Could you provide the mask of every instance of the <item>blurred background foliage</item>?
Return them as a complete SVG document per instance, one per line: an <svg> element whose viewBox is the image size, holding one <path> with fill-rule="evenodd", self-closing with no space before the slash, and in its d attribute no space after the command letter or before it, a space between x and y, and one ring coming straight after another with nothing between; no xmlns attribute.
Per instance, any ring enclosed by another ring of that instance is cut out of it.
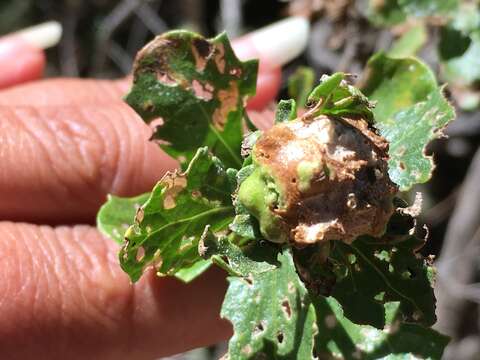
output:
<svg viewBox="0 0 480 360"><path fill-rule="evenodd" d="M453 337L444 359L467 360L480 359L480 153L479 149L480 131L480 13L478 1L456 0L224 0L17 0L3 0L0 4L0 34L5 34L27 26L49 20L56 20L62 23L64 31L61 43L47 52L48 60L47 76L72 76L106 78L119 77L129 73L135 53L156 34L175 28L187 28L211 37L224 29L232 38L290 15L308 16L312 22L311 36L307 50L286 67L279 99L287 97L288 79L300 65L311 67L317 80L322 74L343 71L361 75L368 58L376 52L385 51L391 56L400 57L416 54L432 67L440 81L448 83L447 94L457 109L457 120L444 131L447 136L432 143L428 151L434 152L437 165L433 180L413 190L424 194L424 211L419 223L425 223L430 228L430 237L423 253L437 255L438 277L437 286L439 330ZM224 343L209 349L200 349L174 358L178 359L218 359L226 350Z"/></svg>

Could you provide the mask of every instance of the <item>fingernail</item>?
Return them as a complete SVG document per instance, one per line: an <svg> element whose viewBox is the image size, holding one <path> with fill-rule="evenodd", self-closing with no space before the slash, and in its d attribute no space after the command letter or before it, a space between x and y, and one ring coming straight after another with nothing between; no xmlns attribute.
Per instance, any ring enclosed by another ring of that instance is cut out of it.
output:
<svg viewBox="0 0 480 360"><path fill-rule="evenodd" d="M40 49L46 49L57 45L60 40L62 33L62 28L61 24L55 21L51 21L29 27L13 33L6 37L19 38L25 42Z"/></svg>
<svg viewBox="0 0 480 360"><path fill-rule="evenodd" d="M260 58L264 59L268 59L270 64L274 66L283 66L301 54L306 47L308 39L310 27L309 22L306 18L300 17L291 17L250 33L248 37L253 43L260 54Z"/></svg>

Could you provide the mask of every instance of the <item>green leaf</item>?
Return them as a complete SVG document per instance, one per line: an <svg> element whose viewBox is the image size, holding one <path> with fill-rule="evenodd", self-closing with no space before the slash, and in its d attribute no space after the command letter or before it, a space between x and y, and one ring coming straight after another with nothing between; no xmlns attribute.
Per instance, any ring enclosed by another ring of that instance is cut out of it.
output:
<svg viewBox="0 0 480 360"><path fill-rule="evenodd" d="M434 271L432 265L422 258L417 249L423 246L423 242L413 237L397 243L389 241L387 237L376 239L369 237L364 237L357 240L350 245L337 242L331 254L332 261L343 268L330 294L341 303L347 317L353 322L360 324L367 324L382 329L385 324L384 303L398 301L400 312L404 321L430 326L435 323L435 300L431 275Z"/></svg>
<svg viewBox="0 0 480 360"><path fill-rule="evenodd" d="M423 46L426 42L428 36L426 27L422 22L412 27L399 38L395 42L392 47L388 52L388 56L392 58L402 58L415 55Z"/></svg>
<svg viewBox="0 0 480 360"><path fill-rule="evenodd" d="M313 347L313 339L316 332L314 308L310 306L310 302L307 291L298 277L289 250L283 252L279 254L278 259L281 265L274 270L246 277L228 277L229 287L222 308L221 315L232 322L234 329L234 334L229 343L229 360L248 359L311 359Z"/></svg>
<svg viewBox="0 0 480 360"><path fill-rule="evenodd" d="M439 47L439 53L442 64L442 76L448 81L458 86L470 86L480 78L480 11L477 4L464 4L463 5L449 24L441 28Z"/></svg>
<svg viewBox="0 0 480 360"><path fill-rule="evenodd" d="M448 27L455 29L461 32L466 35L468 35L477 31L480 30L480 8L478 4L467 2L462 2L461 6L460 6L448 25Z"/></svg>
<svg viewBox="0 0 480 360"><path fill-rule="evenodd" d="M281 266L271 271L244 277L229 277L229 286L222 309L222 316L230 320L234 328L234 336L230 339L228 355L231 360L257 359L327 359L334 358L350 360L397 359L426 359L439 360L449 339L434 331L415 324L406 324L402 322L401 304L394 302L385 303L383 312L385 316L385 327L381 330L365 325L358 325L349 320L344 314L340 304L332 297L317 296L307 291L297 273L289 249L278 255Z"/></svg>
<svg viewBox="0 0 480 360"><path fill-rule="evenodd" d="M324 75L321 77L319 85L314 88L310 94L307 99L307 103L316 103L322 100L322 103L326 103L332 95L333 92L339 88L342 82L345 79L346 75L345 73L338 72L331 75Z"/></svg>
<svg viewBox="0 0 480 360"><path fill-rule="evenodd" d="M368 0L368 6L365 12L366 17L376 26L392 26L406 21L407 15L404 10L400 5L398 0L386 0L382 1L374 0Z"/></svg>
<svg viewBox="0 0 480 360"><path fill-rule="evenodd" d="M440 45L440 53L443 58L442 67L442 75L447 81L451 81L454 85L469 86L480 78L480 32L471 34L470 36L466 37L459 32L451 29L446 28L441 31L442 38ZM456 48L446 48L446 43L450 44L455 44Z"/></svg>
<svg viewBox="0 0 480 360"><path fill-rule="evenodd" d="M229 227L231 231L232 231L246 240L260 239L261 235L259 229L258 221L250 214L240 202L236 202L236 215Z"/></svg>
<svg viewBox="0 0 480 360"><path fill-rule="evenodd" d="M465 110L474 110L480 105L480 93L476 85L480 79L480 10L477 4L464 2L450 23L440 29L440 39L438 47L438 51L441 63L441 77L449 83L451 92L459 107Z"/></svg>
<svg viewBox="0 0 480 360"><path fill-rule="evenodd" d="M371 99L377 102L373 112L375 116L375 125L390 144L389 153L390 157L389 166L389 176L399 186L401 191L405 191L411 188L415 183L423 183L429 180L434 166L431 157L425 155L425 148L428 143L441 135L441 131L455 116L453 109L443 95L443 89L437 85L435 77L427 65L415 58L393 59L382 54L378 54L369 59L367 72L368 76L362 91Z"/></svg>
<svg viewBox="0 0 480 360"><path fill-rule="evenodd" d="M386 327L382 331L369 326L362 326L354 324L345 316L339 303L332 297L313 297L313 305L316 311L318 329L318 333L315 339L315 352L319 359L328 358L351 360L371 360L375 359L398 360L405 360L426 359L437 360L441 359L444 349L448 343L449 339L433 330L425 328L419 325L401 323L397 317L398 303L389 303L385 305L386 311Z"/></svg>
<svg viewBox="0 0 480 360"><path fill-rule="evenodd" d="M294 119L297 118L297 108L295 100L291 99L289 100L282 100L278 103L275 114L275 123L277 123L289 121Z"/></svg>
<svg viewBox="0 0 480 360"><path fill-rule="evenodd" d="M376 0L369 0L368 8L365 12L365 14L370 21L375 25L380 26L393 26L406 21L410 17L419 18L433 16L448 16L455 12L458 7L458 0L384 0L380 1Z"/></svg>
<svg viewBox="0 0 480 360"><path fill-rule="evenodd" d="M148 200L137 213L135 224L129 228L126 234L126 241L119 255L121 267L129 274L133 282L138 280L146 266L155 265L159 274L172 275L182 269L188 268L199 261L203 261L198 253L198 241L206 226L210 226L211 231L216 232L226 229L233 218L233 207L231 199L232 186L220 160L210 155L207 148L200 148L188 167L185 173L167 173L163 179L155 186Z"/></svg>
<svg viewBox="0 0 480 360"><path fill-rule="evenodd" d="M421 17L447 15L453 12L458 8L459 2L458 0L398 0L399 5L401 6L404 12L410 16Z"/></svg>
<svg viewBox="0 0 480 360"><path fill-rule="evenodd" d="M312 90L314 86L315 78L315 73L313 69L309 67L303 66L299 66L295 71L288 79L288 93L289 97L296 101L296 102L300 107L304 107L306 104L308 96Z"/></svg>
<svg viewBox="0 0 480 360"><path fill-rule="evenodd" d="M146 193L135 197L125 198L109 195L108 194L107 202L102 205L97 215L97 228L106 236L114 240L121 245L124 241L124 236L125 232L133 222L138 209L146 202L150 195L150 193Z"/></svg>
<svg viewBox="0 0 480 360"><path fill-rule="evenodd" d="M233 221L229 226L230 230L246 240L257 240L261 239L258 221L250 213L241 202L236 199L236 196L234 202L236 215ZM240 169L237 174L237 183L236 188L254 171L255 167L254 165L248 164ZM245 141L248 142L247 146L251 149L255 143L261 132L255 132L246 137Z"/></svg>
<svg viewBox="0 0 480 360"><path fill-rule="evenodd" d="M193 263L190 267L186 267L182 268L175 273L174 276L179 279L186 283L188 283L200 275L208 269L212 264L213 263L209 260L198 260L197 262Z"/></svg>
<svg viewBox="0 0 480 360"><path fill-rule="evenodd" d="M239 168L242 163L240 155L240 147L242 139L242 120L244 116L244 104L247 97L255 93L257 67L257 61L242 62L237 59L225 34L221 34L213 39L206 39L199 35L188 31L172 31L157 37L138 54L134 66L134 80L132 89L124 100L149 124L155 119L163 119L156 127L152 138L159 141L162 147L167 153L176 158L184 165L191 161L198 147L207 146L214 155L221 159L227 167Z"/></svg>
<svg viewBox="0 0 480 360"><path fill-rule="evenodd" d="M247 277L252 274L258 274L275 269L279 265L276 259L279 251L278 247L266 241L252 241L243 246L238 246L232 242L231 237L223 236L217 237L207 229L203 235L198 249L202 249L202 257L210 260L228 272L230 275Z"/></svg>
<svg viewBox="0 0 480 360"><path fill-rule="evenodd" d="M373 117L372 110L373 106L365 96L356 88L346 82L351 76L345 73L337 72L330 76L324 74L320 80L320 84L314 88L308 98L307 103L309 110L303 117L314 117L321 114L335 116L346 116L348 117L357 116L361 117L369 122L373 122Z"/></svg>

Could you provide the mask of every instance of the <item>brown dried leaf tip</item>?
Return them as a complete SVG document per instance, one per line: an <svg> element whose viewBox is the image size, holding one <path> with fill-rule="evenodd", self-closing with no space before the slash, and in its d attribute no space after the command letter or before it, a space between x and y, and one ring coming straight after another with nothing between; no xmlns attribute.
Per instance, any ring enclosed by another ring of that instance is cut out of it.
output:
<svg viewBox="0 0 480 360"><path fill-rule="evenodd" d="M312 120L301 118L276 125L262 135L255 144L252 154L256 170L241 185L239 191L239 199L259 221L262 234L271 241L280 242L290 241L299 246L326 240L339 240L350 243L360 235L381 236L393 211L392 199L398 188L390 179L388 173L388 142L372 130L364 120L343 118L320 115ZM287 237L279 235L281 232L289 234ZM269 210L258 208L266 205ZM249 194L253 194L253 199L249 199Z"/></svg>

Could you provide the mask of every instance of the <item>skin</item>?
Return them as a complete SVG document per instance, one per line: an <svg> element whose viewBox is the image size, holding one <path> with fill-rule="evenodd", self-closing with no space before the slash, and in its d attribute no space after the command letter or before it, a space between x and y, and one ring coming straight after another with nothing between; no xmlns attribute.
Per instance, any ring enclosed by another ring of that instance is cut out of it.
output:
<svg viewBox="0 0 480 360"><path fill-rule="evenodd" d="M2 88L18 84L39 78L43 72L45 65L45 56L42 51L33 47L27 43L13 36L8 36L0 39L0 68L9 70L0 72L0 84Z"/></svg>
<svg viewBox="0 0 480 360"><path fill-rule="evenodd" d="M0 359L86 359L151 359L218 342L231 337L231 325L218 316L227 285L223 271L214 269L187 286L172 278L157 278L150 270L135 284L131 284L118 265L116 244L100 235L94 226L95 214L109 192L119 195L133 195L149 190L165 171L177 165L148 140L150 132L137 115L122 102L121 98L128 86L128 80L109 81L70 79L59 79L38 81L10 88L6 87L41 76L43 53L33 48L31 53L17 43L17 53L0 52L0 63L4 72L22 62L23 70L0 80L0 142ZM257 95L250 106L256 109L264 108L275 96L280 80L280 71L263 64L259 78ZM252 118L263 127L267 126L271 112L252 112ZM236 46L250 57L257 57L259 52L240 40Z"/></svg>

